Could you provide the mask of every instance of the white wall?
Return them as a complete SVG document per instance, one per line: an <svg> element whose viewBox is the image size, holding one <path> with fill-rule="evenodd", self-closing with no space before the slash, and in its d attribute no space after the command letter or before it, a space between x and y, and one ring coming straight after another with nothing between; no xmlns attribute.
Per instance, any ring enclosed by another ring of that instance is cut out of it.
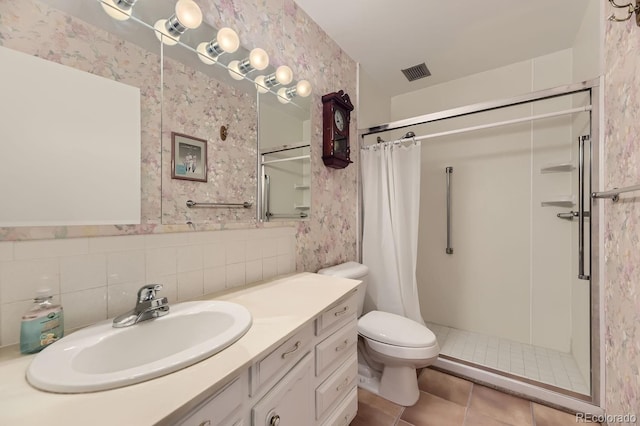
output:
<svg viewBox="0 0 640 426"><path fill-rule="evenodd" d="M391 117L390 110L390 97L384 93L381 89L361 67L359 67L359 90L358 107L356 110L357 114L358 125L360 129L365 129L375 125L389 122Z"/></svg>

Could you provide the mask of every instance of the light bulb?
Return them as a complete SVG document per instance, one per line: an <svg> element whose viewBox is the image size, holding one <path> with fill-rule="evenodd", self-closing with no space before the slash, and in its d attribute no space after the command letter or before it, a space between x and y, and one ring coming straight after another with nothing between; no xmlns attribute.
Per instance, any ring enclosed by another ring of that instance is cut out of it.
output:
<svg viewBox="0 0 640 426"><path fill-rule="evenodd" d="M237 60L232 60L228 65L228 70L231 77L236 80L241 80L245 77L244 76L240 71L239 66L239 61Z"/></svg>
<svg viewBox="0 0 640 426"><path fill-rule="evenodd" d="M166 24L167 20L165 19L159 19L154 25L155 33L157 38L163 43L167 45L174 45L178 43L179 36L175 37L171 36L166 28Z"/></svg>
<svg viewBox="0 0 640 426"><path fill-rule="evenodd" d="M176 4L175 10L175 14L180 23L185 27L190 29L194 29L199 27L202 22L202 13L200 9L196 3L192 0L179 0Z"/></svg>
<svg viewBox="0 0 640 426"><path fill-rule="evenodd" d="M284 104L286 104L290 102L290 99L287 94L287 90L289 90L285 87L281 87L277 92L277 97L278 101Z"/></svg>
<svg viewBox="0 0 640 426"><path fill-rule="evenodd" d="M114 19L121 21L127 20L131 17L132 11L132 6L135 1L130 1L131 5L128 9L120 7L116 3L117 0L101 0L101 5L104 10L108 15Z"/></svg>
<svg viewBox="0 0 640 426"><path fill-rule="evenodd" d="M216 39L219 45L225 52L230 53L234 53L239 47L240 42L237 33L233 29L226 27L219 29L217 34Z"/></svg>
<svg viewBox="0 0 640 426"><path fill-rule="evenodd" d="M249 61L252 67L258 70L263 70L268 67L269 63L269 58L267 52L260 48L254 48L250 53L249 57Z"/></svg>
<svg viewBox="0 0 640 426"><path fill-rule="evenodd" d="M198 58L204 63L208 65L214 64L217 60L215 58L211 56L207 50L207 46L210 42L202 42L197 46Z"/></svg>
<svg viewBox="0 0 640 426"><path fill-rule="evenodd" d="M276 79L280 84L285 85L290 84L293 79L293 73L290 67L289 67L285 65L282 65L277 68L275 73Z"/></svg>
<svg viewBox="0 0 640 426"><path fill-rule="evenodd" d="M306 80L300 80L296 85L296 94L301 97L306 97L310 95L312 88L310 83Z"/></svg>
<svg viewBox="0 0 640 426"><path fill-rule="evenodd" d="M265 77L264 75L260 75L255 78L255 85L258 92L262 94L269 92L269 90L265 82Z"/></svg>

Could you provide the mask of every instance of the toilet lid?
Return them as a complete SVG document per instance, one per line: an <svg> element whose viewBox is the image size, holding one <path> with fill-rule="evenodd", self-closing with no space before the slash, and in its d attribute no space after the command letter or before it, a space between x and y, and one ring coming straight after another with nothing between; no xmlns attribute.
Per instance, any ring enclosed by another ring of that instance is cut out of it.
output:
<svg viewBox="0 0 640 426"><path fill-rule="evenodd" d="M395 314L379 311L372 311L361 317L358 321L358 332L365 337L384 343L397 346L412 347L429 347L437 344L435 334L425 326L415 321Z"/></svg>

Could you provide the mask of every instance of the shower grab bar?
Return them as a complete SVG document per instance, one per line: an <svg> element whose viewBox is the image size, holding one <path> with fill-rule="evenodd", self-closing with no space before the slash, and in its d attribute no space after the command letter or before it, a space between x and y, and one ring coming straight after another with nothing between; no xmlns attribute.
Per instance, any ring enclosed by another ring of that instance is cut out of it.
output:
<svg viewBox="0 0 640 426"><path fill-rule="evenodd" d="M266 216L270 218L307 218L308 214L304 212L288 214L282 213L284 214L267 212Z"/></svg>
<svg viewBox="0 0 640 426"><path fill-rule="evenodd" d="M238 203L226 203L196 202L189 199L186 203L187 207L191 208L195 207L218 208L243 208L247 209L251 207L252 203L248 202Z"/></svg>
<svg viewBox="0 0 640 426"><path fill-rule="evenodd" d="M640 190L640 185L635 185L621 188L615 188L611 190L607 191L599 192L592 192L592 197L596 199L607 198L611 199L613 202L617 202L619 199L619 194L634 191Z"/></svg>
<svg viewBox="0 0 640 426"><path fill-rule="evenodd" d="M263 200L263 208L264 210L262 214L264 220L268 222L270 218L269 214L270 210L270 176L265 174L264 177Z"/></svg>
<svg viewBox="0 0 640 426"><path fill-rule="evenodd" d="M448 166L445 168L446 180L446 207L447 233L446 237L447 241L447 245L445 250L446 254L453 254L453 249L451 246L451 175L453 172L453 167Z"/></svg>
<svg viewBox="0 0 640 426"><path fill-rule="evenodd" d="M585 274L584 255L584 226L585 222L584 195L585 180L584 176L585 158L585 142L589 140L589 135L583 135L578 138L579 142L579 164L578 173L579 191L578 214L579 223L578 238L578 256L579 254L578 263L578 278L582 280L589 280L590 276Z"/></svg>

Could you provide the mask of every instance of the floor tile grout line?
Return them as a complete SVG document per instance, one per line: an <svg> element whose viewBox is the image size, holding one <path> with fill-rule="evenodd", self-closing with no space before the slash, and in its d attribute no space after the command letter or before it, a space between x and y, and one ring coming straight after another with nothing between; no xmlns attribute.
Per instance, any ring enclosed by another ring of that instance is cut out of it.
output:
<svg viewBox="0 0 640 426"><path fill-rule="evenodd" d="M472 395L475 387L475 383L471 382L471 386L467 400L467 403L465 407L465 415L463 421L463 425L461 426L466 426L469 410L471 403Z"/></svg>

